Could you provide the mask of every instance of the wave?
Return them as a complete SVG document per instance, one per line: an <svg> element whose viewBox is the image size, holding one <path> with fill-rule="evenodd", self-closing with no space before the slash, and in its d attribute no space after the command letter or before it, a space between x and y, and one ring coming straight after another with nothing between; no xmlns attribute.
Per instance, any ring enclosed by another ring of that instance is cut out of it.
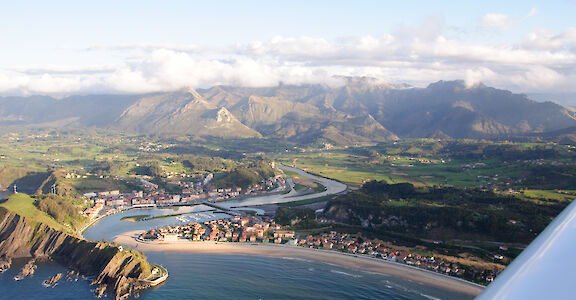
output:
<svg viewBox="0 0 576 300"><path fill-rule="evenodd" d="M356 274L351 274L343 271L335 270L331 270L332 273L344 275L349 276L355 278L360 278L364 276Z"/></svg>
<svg viewBox="0 0 576 300"><path fill-rule="evenodd" d="M428 295L420 293L420 295L428 299L433 300L441 300L443 299L439 298Z"/></svg>
<svg viewBox="0 0 576 300"><path fill-rule="evenodd" d="M391 275L377 272L369 271L361 270L361 272L372 275L375 275L387 277L392 277Z"/></svg>
<svg viewBox="0 0 576 300"><path fill-rule="evenodd" d="M311 260L303 259L304 258L290 257L281 257L282 259L289 260L301 261L306 262L312 262Z"/></svg>

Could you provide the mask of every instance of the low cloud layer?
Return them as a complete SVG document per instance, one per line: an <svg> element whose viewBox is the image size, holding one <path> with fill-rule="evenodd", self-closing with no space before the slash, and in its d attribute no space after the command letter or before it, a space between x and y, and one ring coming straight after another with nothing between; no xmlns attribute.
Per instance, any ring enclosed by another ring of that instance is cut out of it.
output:
<svg viewBox="0 0 576 300"><path fill-rule="evenodd" d="M349 37L332 40L313 37L275 37L269 40L215 47L197 45L149 44L98 45L76 50L88 53L110 53L124 57L121 63L104 65L70 66L53 65L0 68L0 93L21 95L38 94L65 95L79 93L141 93L172 90L184 87L207 87L217 85L229 85L255 87L305 83L339 85L341 76L370 76L392 83L407 83L421 86L437 80L464 79L471 85L481 82L494 86L522 92L541 92L554 91L575 92L576 66L576 28L568 28L561 32L536 31L514 44L497 44L475 43L443 36L443 21L433 18L418 28L402 29L395 33L378 36ZM487 14L482 19L482 25L506 30L519 21L502 14ZM531 10L524 18L535 15L538 10Z"/></svg>

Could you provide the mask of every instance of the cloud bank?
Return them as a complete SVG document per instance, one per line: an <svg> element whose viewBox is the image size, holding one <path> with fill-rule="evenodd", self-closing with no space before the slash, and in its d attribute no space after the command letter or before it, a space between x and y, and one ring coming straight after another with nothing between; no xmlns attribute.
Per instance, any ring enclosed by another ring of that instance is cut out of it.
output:
<svg viewBox="0 0 576 300"><path fill-rule="evenodd" d="M269 40L215 47L198 45L148 44L96 45L77 51L104 53L112 53L123 56L122 63L103 65L71 66L52 65L0 68L0 94L13 94L18 95L41 94L60 95L98 93L142 93L173 90L185 87L208 87L216 85L230 85L251 87L274 86L280 84L316 84L339 85L341 76L370 76L392 83L407 83L415 85L424 85L437 80L465 79L470 86L478 82L522 92L534 92L559 91L576 92L576 88L573 83L576 79L576 28L568 28L558 33L543 31L532 32L525 39L514 44L486 44L470 42L444 36L442 19L432 18L419 27L401 30L391 35L348 37L332 40L307 36L295 37L278 36ZM515 20L507 15L487 14L482 19L482 25L506 30L521 20ZM538 12L533 9L523 19L533 16Z"/></svg>

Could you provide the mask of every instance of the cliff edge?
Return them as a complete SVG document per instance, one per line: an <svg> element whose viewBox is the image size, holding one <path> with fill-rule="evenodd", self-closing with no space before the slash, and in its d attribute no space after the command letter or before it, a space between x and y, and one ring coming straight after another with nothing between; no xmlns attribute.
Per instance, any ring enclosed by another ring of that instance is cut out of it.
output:
<svg viewBox="0 0 576 300"><path fill-rule="evenodd" d="M106 291L113 292L119 298L149 286L141 280L150 275L150 266L143 255L135 251L123 249L106 243L94 242L83 240L53 229L46 225L21 216L0 206L0 256L6 259L22 257L49 257L67 267L77 271L81 274L94 277L92 284L99 286L96 291L100 296Z"/></svg>

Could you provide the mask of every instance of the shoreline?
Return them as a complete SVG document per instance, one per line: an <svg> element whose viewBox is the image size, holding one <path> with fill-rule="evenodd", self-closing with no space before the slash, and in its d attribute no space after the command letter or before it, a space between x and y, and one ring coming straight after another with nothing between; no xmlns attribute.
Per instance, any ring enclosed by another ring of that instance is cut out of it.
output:
<svg viewBox="0 0 576 300"><path fill-rule="evenodd" d="M182 241L178 242L143 242L135 239L143 230L138 230L120 234L114 238L114 242L140 251L161 252L197 253L216 254L243 254L260 256L297 258L337 265L360 271L371 272L392 276L443 289L475 296L481 293L484 287L480 285L458 278L415 267L373 258L327 250L275 244L218 242L213 241L197 242Z"/></svg>

